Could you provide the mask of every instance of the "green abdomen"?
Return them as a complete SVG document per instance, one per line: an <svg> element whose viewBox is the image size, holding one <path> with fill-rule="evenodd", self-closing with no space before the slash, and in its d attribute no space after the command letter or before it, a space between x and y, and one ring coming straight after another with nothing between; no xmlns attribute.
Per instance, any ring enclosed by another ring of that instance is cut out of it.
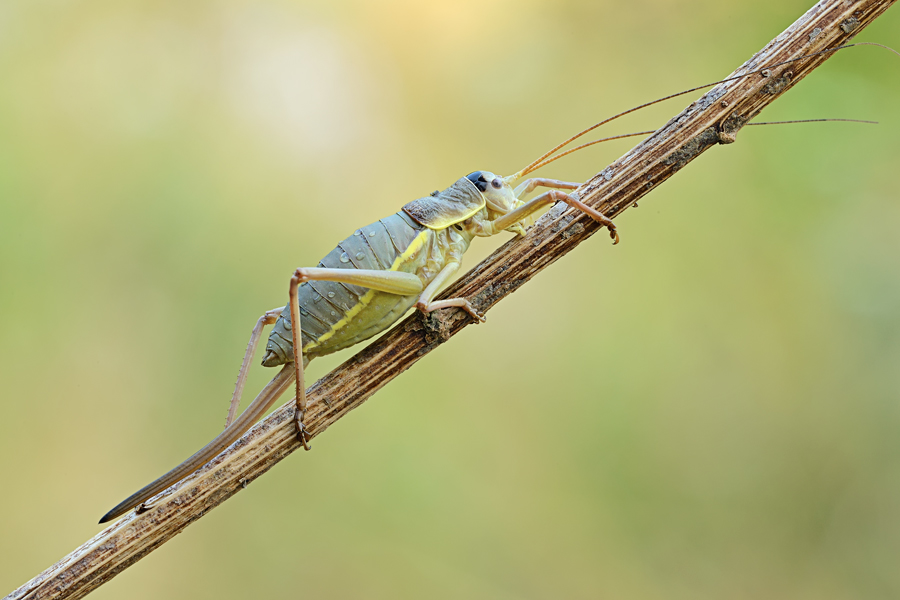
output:
<svg viewBox="0 0 900 600"><path fill-rule="evenodd" d="M365 340L390 327L416 302L417 296L400 296L343 283L324 281L313 281L302 284L298 291L301 320L301 331L304 354L310 358L331 353ZM350 269L397 270L415 273L427 255L427 251L419 251L407 260L397 261L415 243L425 249L429 244L423 238L433 234L401 211L358 230L342 242L319 262L318 267ZM290 310L286 306L269 336L263 366L275 366L293 362L293 351Z"/></svg>

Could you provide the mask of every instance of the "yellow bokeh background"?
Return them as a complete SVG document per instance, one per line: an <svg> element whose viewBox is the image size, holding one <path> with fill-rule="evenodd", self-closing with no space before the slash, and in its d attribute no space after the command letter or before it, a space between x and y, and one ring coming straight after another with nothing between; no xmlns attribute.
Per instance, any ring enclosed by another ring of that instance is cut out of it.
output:
<svg viewBox="0 0 900 600"><path fill-rule="evenodd" d="M900 199L900 60L881 49L859 47L834 57L760 116L764 120L837 117L879 120L879 127L838 123L744 129L734 145L713 148L619 219L621 246L597 235L490 311L487 325L471 328L430 355L317 440L313 452L295 454L179 536L95 592L92 598L686 598L890 598L900 595ZM291 269L313 264L347 234L476 169L512 173L575 130L643 101L725 76L806 11L811 0L478 1L334 0L110 1L6 0L0 4L0 391L0 593L16 588L99 531L96 521L110 507L202 446L220 429L249 330L263 311L284 304ZM544 170L546 176L583 181L629 149L625 140L581 153ZM609 126L608 134L658 127L690 102L681 98ZM894 8L858 39L900 45L900 13ZM503 240L476 240L464 266L471 267ZM312 362L310 377L320 376L353 354L348 352ZM252 393L274 373L256 366L249 382Z"/></svg>

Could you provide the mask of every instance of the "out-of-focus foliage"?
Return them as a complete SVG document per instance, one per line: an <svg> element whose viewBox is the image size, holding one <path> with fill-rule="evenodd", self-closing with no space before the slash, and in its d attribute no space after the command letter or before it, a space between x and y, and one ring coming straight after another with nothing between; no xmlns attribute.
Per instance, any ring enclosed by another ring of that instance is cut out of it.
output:
<svg viewBox="0 0 900 600"><path fill-rule="evenodd" d="M898 191L900 60L881 50L863 47L836 56L761 116L765 119L848 117L880 120L882 125L825 124L745 129L733 146L714 148L620 219L620 247L598 235L491 311L487 325L471 328L383 390L362 409L163 548L96 592L93 598L285 597L338 598L890 598L900 594L900 204ZM19 585L97 532L96 520L114 503L189 455L218 432L250 328L263 311L284 303L290 270L314 263L346 234L475 169L511 173L571 132L634 104L726 75L805 11L811 0L720 2L714 0L382 2L6 0L0 4L0 503L0 593ZM622 143L582 153L545 170L546 176L584 180L628 148ZM658 126L689 102L680 99L611 126L610 134ZM896 8L859 37L900 46ZM470 267L499 241L478 239L467 262ZM311 363L314 378L348 357L348 353ZM273 373L258 366L248 386L252 393Z"/></svg>

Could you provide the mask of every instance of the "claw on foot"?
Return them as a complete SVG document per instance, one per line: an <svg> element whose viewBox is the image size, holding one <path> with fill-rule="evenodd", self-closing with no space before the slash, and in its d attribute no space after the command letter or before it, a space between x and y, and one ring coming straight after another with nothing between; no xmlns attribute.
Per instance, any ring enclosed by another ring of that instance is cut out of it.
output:
<svg viewBox="0 0 900 600"><path fill-rule="evenodd" d="M479 323L487 322L485 316L476 310L468 300L463 298L453 298L450 299L427 303L423 301L418 302L416 306L423 314L427 314L433 311L456 307L462 309L475 320Z"/></svg>
<svg viewBox="0 0 900 600"><path fill-rule="evenodd" d="M298 440L303 446L305 450L309 451L311 447L309 444L309 433L304 424L303 419L305 415L305 411L297 410L295 414L294 422Z"/></svg>
<svg viewBox="0 0 900 600"><path fill-rule="evenodd" d="M613 241L613 245L619 244L620 239L617 230L615 226L611 224L607 227L610 233L610 236Z"/></svg>
<svg viewBox="0 0 900 600"><path fill-rule="evenodd" d="M479 312L472 306L470 302L466 301L466 303L461 307L478 323L486 323L486 318L483 314Z"/></svg>

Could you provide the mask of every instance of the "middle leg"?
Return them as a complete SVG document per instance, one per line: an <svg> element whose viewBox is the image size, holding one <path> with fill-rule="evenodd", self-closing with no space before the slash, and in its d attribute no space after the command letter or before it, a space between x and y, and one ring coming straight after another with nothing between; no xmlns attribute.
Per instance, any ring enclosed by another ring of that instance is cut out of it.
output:
<svg viewBox="0 0 900 600"><path fill-rule="evenodd" d="M454 298L437 301L433 300L445 283L453 276L460 266L459 262L455 261L449 261L442 269L439 273L425 289L420 296L415 307L424 313L426 313L445 308L454 307L458 307L463 309L479 323L482 323L486 321L485 317L474 308L467 298Z"/></svg>

